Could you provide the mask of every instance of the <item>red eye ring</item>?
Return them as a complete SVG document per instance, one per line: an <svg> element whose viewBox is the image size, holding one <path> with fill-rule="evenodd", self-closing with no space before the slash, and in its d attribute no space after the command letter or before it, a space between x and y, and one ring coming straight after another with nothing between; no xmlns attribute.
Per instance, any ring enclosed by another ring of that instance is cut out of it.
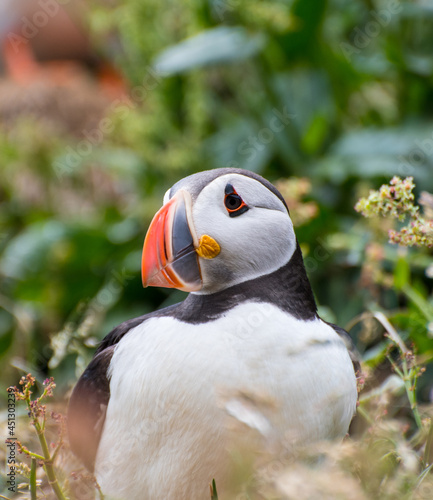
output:
<svg viewBox="0 0 433 500"><path fill-rule="evenodd" d="M233 193L231 194L227 194L226 193L224 202L225 206L229 213L231 213L235 212L240 209L243 205L245 205L242 199L237 194Z"/></svg>
<svg viewBox="0 0 433 500"><path fill-rule="evenodd" d="M225 189L225 193L224 204L228 212L230 217L234 217L246 212L249 208L239 195L231 184L227 184Z"/></svg>

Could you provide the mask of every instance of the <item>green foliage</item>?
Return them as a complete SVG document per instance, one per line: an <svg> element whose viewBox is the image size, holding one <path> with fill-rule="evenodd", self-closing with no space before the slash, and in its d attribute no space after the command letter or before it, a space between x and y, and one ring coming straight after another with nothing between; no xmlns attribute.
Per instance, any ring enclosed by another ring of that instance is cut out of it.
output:
<svg viewBox="0 0 433 500"><path fill-rule="evenodd" d="M253 170L278 183L289 204L322 317L349 328L373 377L392 370L392 364L413 382L411 370L385 336L390 324L427 372L416 381L421 422L431 415L431 390L433 383L433 314L431 234L426 229L432 216L433 168L433 119L431 105L433 90L433 10L421 2L278 0L218 0L186 2L143 0L91 0L86 19L101 51L115 60L127 83L126 94L106 104L105 114L75 135L31 114L0 125L0 336L1 386L16 385L22 374L33 372L39 380L55 375L59 394L64 396L90 359L99 340L119 322L183 299L183 293L141 288L140 254L145 232L166 191L179 178L204 169L232 166ZM413 443L419 418L411 414L407 398L388 399L385 406L380 398L372 407L386 409L391 415L380 415L368 438L359 442L360 459L344 457L354 467L355 487L372 498L414 498L430 480L426 470L407 468L409 457L431 456L431 439ZM392 185L385 185L358 206L370 215L382 213L408 214L406 229L388 217L362 218L352 209L358 199L395 176ZM306 460L302 473L311 474L311 461ZM373 470L381 471L369 483ZM414 204L417 197L423 212Z"/></svg>

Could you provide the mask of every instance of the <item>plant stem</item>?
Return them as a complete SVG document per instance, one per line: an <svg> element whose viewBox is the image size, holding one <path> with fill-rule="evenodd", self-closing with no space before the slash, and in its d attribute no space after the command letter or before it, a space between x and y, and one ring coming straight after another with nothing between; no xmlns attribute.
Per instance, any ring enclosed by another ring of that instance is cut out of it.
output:
<svg viewBox="0 0 433 500"><path fill-rule="evenodd" d="M37 500L37 496L36 475L36 468L37 464L36 463L36 459L32 456L31 464L30 479L29 484L30 490L31 500Z"/></svg>
<svg viewBox="0 0 433 500"><path fill-rule="evenodd" d="M418 480L414 491L416 491L429 473L430 473L433 467L433 464L431 464L423 470L421 474L418 476Z"/></svg>
<svg viewBox="0 0 433 500"><path fill-rule="evenodd" d="M62 490L58 482L54 469L53 464L53 460L50 454L49 448L46 439L44 431L39 422L37 416L32 413L30 402L30 396L28 395L26 399L28 407L32 415L32 421L37 433L38 437L42 450L44 458L44 469L47 475L50 485L56 496L60 500L66 500Z"/></svg>
<svg viewBox="0 0 433 500"><path fill-rule="evenodd" d="M30 451L23 446L20 449L21 452L31 457L32 459L45 460L45 457L42 456L36 453Z"/></svg>
<svg viewBox="0 0 433 500"><path fill-rule="evenodd" d="M100 500L104 500L105 498L104 494L103 494L101 489L98 483L96 481L96 488L98 491L99 496Z"/></svg>
<svg viewBox="0 0 433 500"><path fill-rule="evenodd" d="M375 424L375 422L373 418L371 418L367 411L361 406L358 406L357 411L357 413L363 417L368 423L371 426Z"/></svg>
<svg viewBox="0 0 433 500"><path fill-rule="evenodd" d="M429 302L415 289L411 285L406 284L402 289L402 291L410 301L412 301L419 310L429 322L433 321L433 309Z"/></svg>
<svg viewBox="0 0 433 500"><path fill-rule="evenodd" d="M388 358L395 371L403 381L409 402L418 428L422 430L422 420L417 406L416 395L416 386L419 369L414 363L414 366L408 367L407 356L412 354L410 352L394 328L384 314L380 312L374 312L373 317L377 319L383 326L386 330L389 338L397 347L400 352L400 355L402 359L402 372L397 366L390 357Z"/></svg>
<svg viewBox="0 0 433 500"><path fill-rule="evenodd" d="M403 379L408 399L410 403L413 414L417 425L419 429L422 429L422 423L421 419L417 405L415 389L416 389L417 374L415 373L413 368L409 369L408 370L407 361L404 357L402 362L404 378Z"/></svg>
<svg viewBox="0 0 433 500"><path fill-rule="evenodd" d="M430 423L430 427L426 443L424 457L424 462L425 466L430 467L432 466L433 462L433 418Z"/></svg>
<svg viewBox="0 0 433 500"><path fill-rule="evenodd" d="M50 455L44 432L37 428L39 440L45 457L44 468L48 477L51 486L54 492L59 500L67 500L63 493L60 487L57 479L55 473L53 465L52 457Z"/></svg>
<svg viewBox="0 0 433 500"><path fill-rule="evenodd" d="M407 353L408 350L404 343L398 334L385 315L381 311L377 311L373 313L373 317L380 322L385 329L390 339L396 344L403 355Z"/></svg>

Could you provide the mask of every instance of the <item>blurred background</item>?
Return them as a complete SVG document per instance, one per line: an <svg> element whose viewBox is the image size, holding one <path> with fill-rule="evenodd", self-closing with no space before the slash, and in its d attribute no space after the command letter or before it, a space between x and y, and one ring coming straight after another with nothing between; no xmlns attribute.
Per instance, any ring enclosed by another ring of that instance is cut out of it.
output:
<svg viewBox="0 0 433 500"><path fill-rule="evenodd" d="M425 403L432 399L433 313L433 259L431 250L405 248L387 244L390 222L385 219L365 219L352 208L360 197L396 176L414 178L417 198L422 191L433 192L433 5L432 1L366 0L279 0L192 0L188 2L149 0L33 1L2 1L0 12L0 387L16 384L20 376L30 371L41 381L48 375L56 377L58 398L64 398L92 356L98 341L120 322L183 299L183 292L141 287L140 258L145 232L167 189L181 177L206 169L235 166L255 171L276 183L288 201L322 317L349 328L367 362L378 363L385 358L383 328L373 320L356 323L361 313L383 311L409 345L413 342L428 370L419 383L419 399ZM6 403L6 393L1 391L0 402Z"/></svg>

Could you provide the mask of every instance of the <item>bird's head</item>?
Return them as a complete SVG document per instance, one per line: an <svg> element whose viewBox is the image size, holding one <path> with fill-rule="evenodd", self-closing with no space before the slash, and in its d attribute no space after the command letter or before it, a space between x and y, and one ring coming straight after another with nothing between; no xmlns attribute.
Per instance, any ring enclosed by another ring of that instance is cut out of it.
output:
<svg viewBox="0 0 433 500"><path fill-rule="evenodd" d="M198 173L182 179L166 192L162 209L157 212L150 225L144 244L142 260L142 273L143 285L176 288L186 291L201 293L212 293L275 271L285 265L294 253L297 243L289 213L281 195L272 184L256 174L241 169L217 169Z"/></svg>

